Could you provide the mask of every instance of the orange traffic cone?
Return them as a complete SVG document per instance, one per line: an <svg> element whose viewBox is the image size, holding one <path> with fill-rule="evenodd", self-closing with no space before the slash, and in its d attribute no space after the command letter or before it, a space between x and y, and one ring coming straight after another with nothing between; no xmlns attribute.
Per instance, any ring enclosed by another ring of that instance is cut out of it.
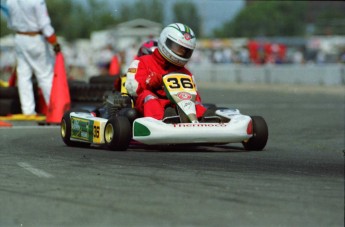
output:
<svg viewBox="0 0 345 227"><path fill-rule="evenodd" d="M120 63L118 59L118 56L116 55L114 55L110 63L109 70L109 75L111 76L115 76L119 74L120 74Z"/></svg>
<svg viewBox="0 0 345 227"><path fill-rule="evenodd" d="M54 75L49 105L46 117L46 123L59 124L65 112L70 109L70 95L65 68L64 61L64 57L60 51L56 56L54 71Z"/></svg>
<svg viewBox="0 0 345 227"><path fill-rule="evenodd" d="M14 67L14 68L8 82L9 82L9 87L15 87L16 85L17 80L16 67Z"/></svg>

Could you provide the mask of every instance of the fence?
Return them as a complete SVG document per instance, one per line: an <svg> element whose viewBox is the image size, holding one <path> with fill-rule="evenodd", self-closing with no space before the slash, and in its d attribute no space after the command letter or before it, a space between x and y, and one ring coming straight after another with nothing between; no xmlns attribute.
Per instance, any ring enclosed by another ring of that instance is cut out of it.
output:
<svg viewBox="0 0 345 227"><path fill-rule="evenodd" d="M187 66L197 78L198 81L207 82L218 82L241 83L272 84L298 84L311 85L334 86L345 86L345 64L331 64L317 65L313 64L299 65L291 64L293 65L265 65L261 66L253 65L231 65L227 64L207 65L202 65L195 64Z"/></svg>

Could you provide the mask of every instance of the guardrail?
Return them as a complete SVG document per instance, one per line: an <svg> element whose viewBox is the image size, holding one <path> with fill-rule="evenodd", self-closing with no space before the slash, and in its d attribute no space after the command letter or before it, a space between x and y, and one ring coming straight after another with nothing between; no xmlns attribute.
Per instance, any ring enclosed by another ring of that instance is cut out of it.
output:
<svg viewBox="0 0 345 227"><path fill-rule="evenodd" d="M215 64L204 65L192 64L187 66L195 76L197 81L208 82L217 82L242 83L271 84L296 84L311 85L334 86L345 86L345 64L333 64L313 65L309 64L301 65L262 65L264 66L256 65L251 65Z"/></svg>

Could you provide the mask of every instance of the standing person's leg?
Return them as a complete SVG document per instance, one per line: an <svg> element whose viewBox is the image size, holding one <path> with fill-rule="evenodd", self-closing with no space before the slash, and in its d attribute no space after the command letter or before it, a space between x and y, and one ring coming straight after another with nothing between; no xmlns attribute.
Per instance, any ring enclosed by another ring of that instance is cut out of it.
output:
<svg viewBox="0 0 345 227"><path fill-rule="evenodd" d="M28 61L26 59L26 49L25 47L26 43L22 36L16 35L15 40L17 60L17 76L19 96L21 104L22 113L26 115L35 114L36 114L35 109L35 104L32 80L32 70L30 66Z"/></svg>
<svg viewBox="0 0 345 227"><path fill-rule="evenodd" d="M36 45L32 49L31 54L29 60L30 64L33 68L36 77L38 82L38 86L41 88L46 104L49 105L50 98L53 80L54 75L53 68L54 60L50 52L48 43L44 41L44 36L36 36L35 41Z"/></svg>

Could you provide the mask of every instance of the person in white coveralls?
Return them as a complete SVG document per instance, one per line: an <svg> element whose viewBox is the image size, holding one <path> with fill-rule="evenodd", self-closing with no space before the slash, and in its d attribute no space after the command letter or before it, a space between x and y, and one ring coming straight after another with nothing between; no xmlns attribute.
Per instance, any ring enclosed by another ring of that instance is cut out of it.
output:
<svg viewBox="0 0 345 227"><path fill-rule="evenodd" d="M8 14L8 27L15 32L15 46L17 62L16 73L17 71L18 88L22 112L25 115L36 115L35 108L35 103L32 79L33 74L36 76L38 84L42 91L44 99L47 105L49 105L51 91L53 79L54 58L51 54L49 44L53 46L55 53L60 52L60 47L54 29L51 24L51 20L44 0L7 0L4 6Z"/></svg>

